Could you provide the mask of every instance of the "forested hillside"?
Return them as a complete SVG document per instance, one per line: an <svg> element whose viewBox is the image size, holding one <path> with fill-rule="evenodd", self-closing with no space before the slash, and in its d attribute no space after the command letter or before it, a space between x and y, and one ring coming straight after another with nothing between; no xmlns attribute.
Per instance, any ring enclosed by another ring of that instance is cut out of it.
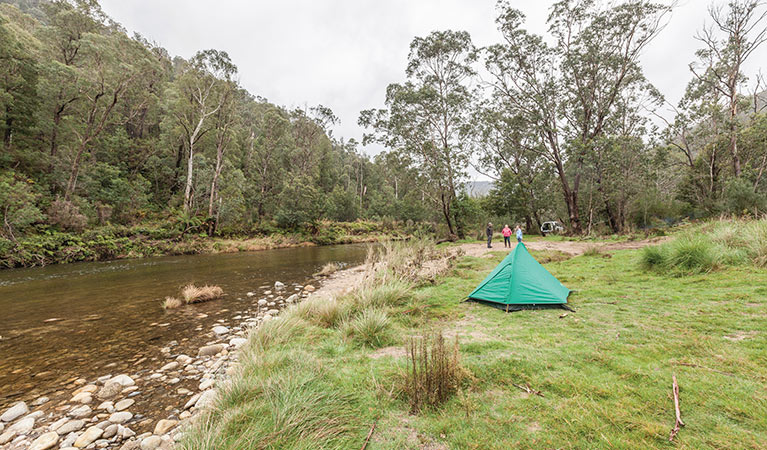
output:
<svg viewBox="0 0 767 450"><path fill-rule="evenodd" d="M331 110L321 105L291 110L272 104L239 86L237 69L224 50L201 50L189 59L170 55L164 48L139 36L129 37L120 25L105 16L96 1L1 1L0 8L0 133L3 139L0 160L0 201L3 237L7 247L24 235L54 231L81 231L101 225L129 225L150 222L211 234L227 231L248 232L266 223L294 230L320 220L351 221L360 218L421 221L430 216L417 204L421 201L418 177L392 155L372 161L358 150L358 143L333 137L331 128L337 119Z"/></svg>

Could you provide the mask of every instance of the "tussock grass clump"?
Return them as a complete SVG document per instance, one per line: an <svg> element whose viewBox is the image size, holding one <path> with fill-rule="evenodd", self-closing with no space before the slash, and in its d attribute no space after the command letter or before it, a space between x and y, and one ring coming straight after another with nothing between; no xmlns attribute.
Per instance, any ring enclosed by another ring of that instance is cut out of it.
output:
<svg viewBox="0 0 767 450"><path fill-rule="evenodd" d="M645 269L679 276L706 273L725 266L753 265L759 267L767 267L767 219L752 221L742 221L736 220L711 222L680 235L670 242L657 246L644 247L640 257L640 265Z"/></svg>
<svg viewBox="0 0 767 450"><path fill-rule="evenodd" d="M182 288L181 295L182 297L187 304L203 302L214 300L223 296L223 289L217 286L206 285L201 287L198 287L193 284L190 284Z"/></svg>
<svg viewBox="0 0 767 450"><path fill-rule="evenodd" d="M391 324L387 313L380 309L367 309L352 319L345 322L341 327L343 335L347 338L366 346L373 348L379 348L384 346L391 340Z"/></svg>
<svg viewBox="0 0 767 450"><path fill-rule="evenodd" d="M306 300L290 308L286 311L287 315L301 318L305 321L324 328L331 328L337 326L347 316L347 305L339 301L335 298L325 298L322 297Z"/></svg>
<svg viewBox="0 0 767 450"><path fill-rule="evenodd" d="M179 307L183 305L184 303L179 299L175 297L170 297L170 296L165 298L162 304L163 309L174 309Z"/></svg>
<svg viewBox="0 0 767 450"><path fill-rule="evenodd" d="M406 346L407 358L407 370L403 379L402 391L406 395L410 405L411 412L415 414L425 409L438 407L451 397L458 389L464 380L468 377L468 373L460 364L458 343L457 336L453 346L447 345L441 331L434 334L411 338Z"/></svg>
<svg viewBox="0 0 767 450"><path fill-rule="evenodd" d="M356 295L356 306L360 308L377 307L389 307L402 305L411 297L412 291L412 285L401 279L394 278L383 284L370 284L360 287Z"/></svg>
<svg viewBox="0 0 767 450"><path fill-rule="evenodd" d="M296 316L283 313L280 317L263 323L257 328L250 333L247 349L256 352L265 352L274 346L278 346L289 342L295 338L305 333L307 328L307 322Z"/></svg>
<svg viewBox="0 0 767 450"><path fill-rule="evenodd" d="M325 264L320 271L315 274L315 276L320 277L327 277L335 273L340 269L339 265L333 262L332 262Z"/></svg>
<svg viewBox="0 0 767 450"><path fill-rule="evenodd" d="M435 247L431 242L418 240L406 242L387 242L377 247L371 247L366 258L366 263L370 269L369 274L377 281L383 283L396 279L417 283L434 276L428 269L427 263L449 258L449 249Z"/></svg>
<svg viewBox="0 0 767 450"><path fill-rule="evenodd" d="M583 256L590 257L602 256L602 252L599 246L590 246L583 252Z"/></svg>

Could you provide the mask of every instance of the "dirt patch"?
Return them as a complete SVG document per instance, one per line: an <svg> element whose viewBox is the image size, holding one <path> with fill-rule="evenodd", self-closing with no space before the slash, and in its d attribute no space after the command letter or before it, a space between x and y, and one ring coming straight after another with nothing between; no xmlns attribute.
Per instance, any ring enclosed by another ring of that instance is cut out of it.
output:
<svg viewBox="0 0 767 450"><path fill-rule="evenodd" d="M527 431L533 433L540 431L542 429L539 423L535 422L533 422L527 425Z"/></svg>
<svg viewBox="0 0 767 450"><path fill-rule="evenodd" d="M378 359L384 357L401 358L407 356L404 347L400 346L391 346L379 349L371 353L369 357L373 359Z"/></svg>

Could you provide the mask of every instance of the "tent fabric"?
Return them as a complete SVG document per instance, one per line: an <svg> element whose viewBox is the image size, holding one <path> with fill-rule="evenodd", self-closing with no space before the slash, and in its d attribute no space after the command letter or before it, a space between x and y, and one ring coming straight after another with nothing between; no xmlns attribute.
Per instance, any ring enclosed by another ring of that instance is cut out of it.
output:
<svg viewBox="0 0 767 450"><path fill-rule="evenodd" d="M570 291L529 254L524 244L520 242L468 297L469 299L488 303L504 305L551 305L566 304Z"/></svg>

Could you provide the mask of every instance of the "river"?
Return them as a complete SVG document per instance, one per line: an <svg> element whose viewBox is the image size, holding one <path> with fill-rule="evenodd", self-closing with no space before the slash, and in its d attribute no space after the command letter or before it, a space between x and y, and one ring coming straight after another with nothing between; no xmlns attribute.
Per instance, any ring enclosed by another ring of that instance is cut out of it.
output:
<svg viewBox="0 0 767 450"><path fill-rule="evenodd" d="M339 246L294 248L245 253L181 256L51 266L39 268L0 271L0 411L19 400L30 401L41 396L64 396L74 380L81 377L90 381L102 375L139 372L143 366L156 366L162 359L161 348L174 345L174 352L195 355L198 347L206 343L206 335L215 324L231 325L241 315L251 314L258 309L256 302L277 280L285 283L289 292L295 290L295 285L305 283L327 262L336 262L343 266L361 264L367 252L368 245L345 245ZM223 299L167 311L160 306L165 296L177 296L181 287L189 283L219 285L226 294ZM144 403L154 402L160 392L144 392ZM140 409L146 411L164 406L162 401Z"/></svg>

